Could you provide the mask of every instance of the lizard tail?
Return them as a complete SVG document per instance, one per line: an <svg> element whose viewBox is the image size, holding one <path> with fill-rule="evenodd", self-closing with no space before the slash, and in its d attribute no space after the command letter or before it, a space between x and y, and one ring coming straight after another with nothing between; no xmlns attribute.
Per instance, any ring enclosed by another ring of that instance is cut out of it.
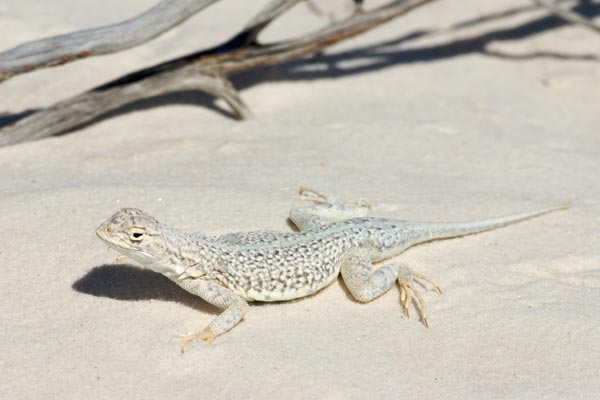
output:
<svg viewBox="0 0 600 400"><path fill-rule="evenodd" d="M428 223L418 223L419 227L423 230L422 234L425 241L449 238L458 237L482 232L499 228L548 213L569 208L571 204L565 204L559 206L551 207L535 211L494 218L477 221L457 223L438 223L434 222Z"/></svg>

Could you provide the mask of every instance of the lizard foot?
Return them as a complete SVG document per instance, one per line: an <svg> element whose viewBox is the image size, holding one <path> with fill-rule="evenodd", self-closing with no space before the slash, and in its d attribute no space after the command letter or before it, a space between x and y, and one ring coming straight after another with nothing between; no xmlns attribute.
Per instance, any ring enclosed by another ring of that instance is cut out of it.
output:
<svg viewBox="0 0 600 400"><path fill-rule="evenodd" d="M209 344L213 342L216 337L207 327L204 330L193 334L177 338L177 340L183 341L184 343L181 348L181 353L184 353L187 348L196 341L201 340L205 341Z"/></svg>
<svg viewBox="0 0 600 400"><path fill-rule="evenodd" d="M301 200L312 202L318 204L326 204L337 207L341 209L363 209L370 210L372 207L368 200L361 198L354 202L355 203L341 201L330 196L329 197L322 194L313 189L306 187L300 187L299 192Z"/></svg>
<svg viewBox="0 0 600 400"><path fill-rule="evenodd" d="M423 324L428 328L428 322L427 309L424 301L418 290L414 286L415 278L430 283L439 294L442 294L442 291L439 285L438 285L430 279L420 274L405 266L402 266L399 271L398 280L401 292L401 297L400 299L402 307L406 316L410 318L409 307L410 303L413 301L418 312L420 313Z"/></svg>
<svg viewBox="0 0 600 400"><path fill-rule="evenodd" d="M304 187L300 187L299 192L300 198L305 201L313 202L318 204L327 203L328 201L327 197L314 190L310 188Z"/></svg>
<svg viewBox="0 0 600 400"><path fill-rule="evenodd" d="M113 260L112 264L118 264L128 259L128 257L124 255L119 255Z"/></svg>

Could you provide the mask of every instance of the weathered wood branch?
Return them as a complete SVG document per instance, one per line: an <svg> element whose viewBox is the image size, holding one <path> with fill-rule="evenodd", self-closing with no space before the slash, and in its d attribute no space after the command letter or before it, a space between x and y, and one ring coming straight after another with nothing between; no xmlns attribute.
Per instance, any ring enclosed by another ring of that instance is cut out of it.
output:
<svg viewBox="0 0 600 400"><path fill-rule="evenodd" d="M158 36L174 27L218 0L162 0L159 4L140 15L132 19L113 25L56 36L26 43L0 53L0 81L5 80L15 75L42 68L60 65L82 58L97 55L112 53L133 47L148 41Z"/></svg>
<svg viewBox="0 0 600 400"><path fill-rule="evenodd" d="M597 24L581 16L576 13L561 7L551 4L544 0L532 0L534 3L550 12L551 13L565 20L574 24L582 26L595 32L600 34L600 24Z"/></svg>
<svg viewBox="0 0 600 400"><path fill-rule="evenodd" d="M211 95L223 98L241 119L249 116L250 112L227 79L218 73L207 73L206 69L196 64L191 64L178 70L165 72L131 84L114 87L105 91L91 91L60 102L36 113L25 119L18 122L12 131L0 137L0 146L27 140L33 140L67 131L104 114L109 111L138 100L176 91L189 90L201 90Z"/></svg>
<svg viewBox="0 0 600 400"><path fill-rule="evenodd" d="M7 145L54 135L67 131L132 101L176 90L189 89L204 90L213 95L225 99L238 115L245 116L248 112L233 88L226 79L228 75L245 70L281 63L316 53L332 45L360 34L435 0L397 0L370 11L359 13L299 38L271 44L258 44L255 35L267 24L295 4L299 0L274 0L240 33L227 42L214 48L195 53L135 72L37 112L0 131L0 145Z"/></svg>

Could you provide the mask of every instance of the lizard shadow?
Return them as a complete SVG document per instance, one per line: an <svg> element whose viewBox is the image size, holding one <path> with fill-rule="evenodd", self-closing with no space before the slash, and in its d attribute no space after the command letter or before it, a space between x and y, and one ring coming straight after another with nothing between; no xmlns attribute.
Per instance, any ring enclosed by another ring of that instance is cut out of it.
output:
<svg viewBox="0 0 600 400"><path fill-rule="evenodd" d="M202 312L216 314L220 312L218 308L185 291L165 277L155 272L124 264L106 264L93 268L85 275L72 284L72 289L78 292L98 297L106 297L118 300L132 301L155 300L172 301L180 303Z"/></svg>

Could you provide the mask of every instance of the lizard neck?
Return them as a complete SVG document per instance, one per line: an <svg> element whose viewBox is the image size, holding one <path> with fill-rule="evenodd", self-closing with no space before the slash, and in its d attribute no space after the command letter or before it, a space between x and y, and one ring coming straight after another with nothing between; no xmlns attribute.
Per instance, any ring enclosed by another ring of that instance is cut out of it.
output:
<svg viewBox="0 0 600 400"><path fill-rule="evenodd" d="M165 258L165 262L172 267L161 273L171 279L176 280L184 279L190 277L197 277L208 274L217 264L218 259L221 252L219 247L207 236L195 234L188 234L176 231L171 231L169 237L165 236L166 241L168 248L167 252L169 256Z"/></svg>

